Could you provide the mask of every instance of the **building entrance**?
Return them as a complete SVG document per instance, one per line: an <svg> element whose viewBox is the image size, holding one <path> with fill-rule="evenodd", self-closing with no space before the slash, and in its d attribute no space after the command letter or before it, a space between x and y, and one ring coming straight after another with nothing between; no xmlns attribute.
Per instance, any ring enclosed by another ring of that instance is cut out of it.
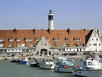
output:
<svg viewBox="0 0 102 77"><path fill-rule="evenodd" d="M41 49L40 55L47 55L47 49Z"/></svg>

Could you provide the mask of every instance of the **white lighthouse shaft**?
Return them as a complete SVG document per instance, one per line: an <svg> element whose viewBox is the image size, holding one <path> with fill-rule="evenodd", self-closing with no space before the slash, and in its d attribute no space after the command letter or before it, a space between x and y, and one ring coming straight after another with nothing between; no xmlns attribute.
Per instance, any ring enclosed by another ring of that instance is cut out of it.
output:
<svg viewBox="0 0 102 77"><path fill-rule="evenodd" d="M48 20L48 29L53 30L54 30L54 23L52 10L49 11Z"/></svg>

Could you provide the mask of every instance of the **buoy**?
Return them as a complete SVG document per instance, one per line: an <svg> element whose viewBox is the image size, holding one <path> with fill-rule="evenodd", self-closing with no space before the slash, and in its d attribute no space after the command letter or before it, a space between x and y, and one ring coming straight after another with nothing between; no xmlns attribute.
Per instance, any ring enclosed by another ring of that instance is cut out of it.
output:
<svg viewBox="0 0 102 77"><path fill-rule="evenodd" d="M64 64L64 68L67 68L66 64L65 66Z"/></svg>

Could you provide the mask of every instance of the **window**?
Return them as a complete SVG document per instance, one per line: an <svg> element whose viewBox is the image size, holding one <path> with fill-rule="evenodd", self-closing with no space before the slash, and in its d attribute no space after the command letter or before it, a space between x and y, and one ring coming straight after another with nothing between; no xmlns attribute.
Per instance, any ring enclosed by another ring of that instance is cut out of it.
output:
<svg viewBox="0 0 102 77"><path fill-rule="evenodd" d="M13 44L9 44L9 47L13 47Z"/></svg>
<svg viewBox="0 0 102 77"><path fill-rule="evenodd" d="M30 43L30 47L34 47L36 46L32 43L31 45Z"/></svg>
<svg viewBox="0 0 102 77"><path fill-rule="evenodd" d="M38 42L41 40L38 38L34 39Z"/></svg>
<svg viewBox="0 0 102 77"><path fill-rule="evenodd" d="M0 42L4 42L4 38L2 38L1 37Z"/></svg>
<svg viewBox="0 0 102 77"><path fill-rule="evenodd" d="M12 42L13 40L13 38L9 38L9 41Z"/></svg>
<svg viewBox="0 0 102 77"><path fill-rule="evenodd" d="M95 39L98 41L98 38Z"/></svg>
<svg viewBox="0 0 102 77"><path fill-rule="evenodd" d="M52 39L56 42L59 42L61 40L58 38L54 38Z"/></svg>
<svg viewBox="0 0 102 77"><path fill-rule="evenodd" d="M69 41L69 39L67 38L65 38L65 41Z"/></svg>
<svg viewBox="0 0 102 77"><path fill-rule="evenodd" d="M66 43L62 43L61 46L63 47L67 47L70 46Z"/></svg>
<svg viewBox="0 0 102 77"><path fill-rule="evenodd" d="M18 46L19 47L25 47L27 46L23 43L19 43Z"/></svg>
<svg viewBox="0 0 102 77"><path fill-rule="evenodd" d="M4 44L0 44L1 49L3 46L4 48Z"/></svg>
<svg viewBox="0 0 102 77"><path fill-rule="evenodd" d="M84 45L85 44L80 44L80 47L83 47Z"/></svg>
<svg viewBox="0 0 102 77"><path fill-rule="evenodd" d="M21 40L18 38L16 38L16 41L19 42Z"/></svg>
<svg viewBox="0 0 102 77"><path fill-rule="evenodd" d="M88 62L88 65L93 65L93 63L92 62Z"/></svg>
<svg viewBox="0 0 102 77"><path fill-rule="evenodd" d="M58 45L54 44L53 43L52 47L56 47Z"/></svg>
<svg viewBox="0 0 102 77"><path fill-rule="evenodd" d="M99 45L100 46L101 46L100 42Z"/></svg>
<svg viewBox="0 0 102 77"><path fill-rule="evenodd" d="M73 38L74 41L81 41L80 38Z"/></svg>
<svg viewBox="0 0 102 77"><path fill-rule="evenodd" d="M30 38L25 38L25 41L29 41L28 42L33 40Z"/></svg>
<svg viewBox="0 0 102 77"><path fill-rule="evenodd" d="M93 46L97 46L97 43L94 43Z"/></svg>
<svg viewBox="0 0 102 77"><path fill-rule="evenodd" d="M87 64L85 60L83 63L83 66L86 66Z"/></svg>
<svg viewBox="0 0 102 77"><path fill-rule="evenodd" d="M75 46L73 47L77 47L78 46L77 43L72 44Z"/></svg>

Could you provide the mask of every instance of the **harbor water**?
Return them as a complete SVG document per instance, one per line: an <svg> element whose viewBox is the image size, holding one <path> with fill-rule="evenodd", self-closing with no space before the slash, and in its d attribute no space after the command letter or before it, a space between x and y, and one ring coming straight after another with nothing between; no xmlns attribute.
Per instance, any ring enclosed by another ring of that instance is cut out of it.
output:
<svg viewBox="0 0 102 77"><path fill-rule="evenodd" d="M53 71L49 70L45 70L37 68L24 65L13 63L12 63L9 61L0 61L0 77L75 77L71 74L73 73L57 73Z"/></svg>
<svg viewBox="0 0 102 77"><path fill-rule="evenodd" d="M0 61L0 77L76 77L71 74L73 73L59 73L55 72L52 70L46 70L40 69L36 67L32 67L28 66L15 63L11 63L10 61ZM98 77L95 75L91 76L94 77Z"/></svg>

